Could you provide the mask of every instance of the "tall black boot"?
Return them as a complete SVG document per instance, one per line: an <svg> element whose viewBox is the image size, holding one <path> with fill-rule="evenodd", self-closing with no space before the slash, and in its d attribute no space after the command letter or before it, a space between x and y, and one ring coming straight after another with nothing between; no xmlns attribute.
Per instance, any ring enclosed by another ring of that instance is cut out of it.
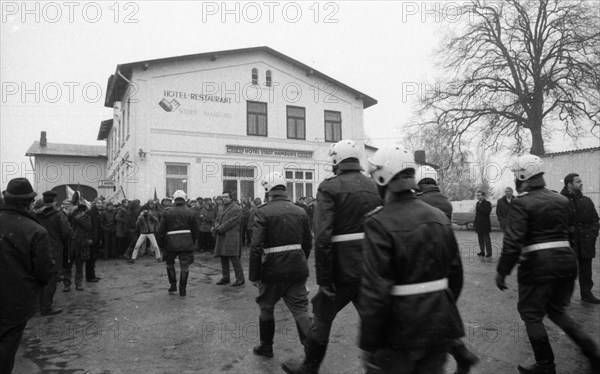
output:
<svg viewBox="0 0 600 374"><path fill-rule="evenodd" d="M256 355L272 358L273 356L273 351L272 347L273 343L273 339L275 331L275 323L274 319L265 321L259 319L259 327L260 341L260 345L254 347L253 352Z"/></svg>
<svg viewBox="0 0 600 374"><path fill-rule="evenodd" d="M169 293L173 292L177 292L177 287L176 283L177 283L176 271L174 267L173 268L167 267L167 271L169 283L170 283L170 287L168 291Z"/></svg>
<svg viewBox="0 0 600 374"><path fill-rule="evenodd" d="M180 296L186 296L186 288L188 279L189 271L183 271L182 269L180 276L179 292Z"/></svg>
<svg viewBox="0 0 600 374"><path fill-rule="evenodd" d="M453 356L457 363L457 369L455 374L467 374L470 372L470 368L479 362L479 358L472 353L465 345L461 339L456 339L451 342L449 353Z"/></svg>
<svg viewBox="0 0 600 374"><path fill-rule="evenodd" d="M542 338L530 337L530 342L533 349L536 362L535 364L525 367L520 365L518 367L519 372L525 374L554 374L556 373L554 361L554 357L552 349L547 336Z"/></svg>
<svg viewBox="0 0 600 374"><path fill-rule="evenodd" d="M318 370L325 356L327 348L327 344L318 344L314 339L308 339L308 346L305 350L306 356L302 363L297 363L290 361L284 362L281 366L284 371L288 374L318 374Z"/></svg>

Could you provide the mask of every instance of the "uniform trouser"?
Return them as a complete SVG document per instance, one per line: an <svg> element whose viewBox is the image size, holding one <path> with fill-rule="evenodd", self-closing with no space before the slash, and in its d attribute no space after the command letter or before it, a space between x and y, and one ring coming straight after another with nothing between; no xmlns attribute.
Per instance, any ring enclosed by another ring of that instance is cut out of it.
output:
<svg viewBox="0 0 600 374"><path fill-rule="evenodd" d="M582 298L588 298L593 296L592 289L594 284L592 278L592 258L583 258L579 257L578 260L579 272L579 276L580 294Z"/></svg>
<svg viewBox="0 0 600 374"><path fill-rule="evenodd" d="M235 256L221 256L222 274L223 279L228 280L230 279L230 273L229 260L232 263L234 270L236 281L243 281L245 280L242 266L239 257Z"/></svg>
<svg viewBox="0 0 600 374"><path fill-rule="evenodd" d="M116 234L113 230L113 232L104 231L104 251L103 256L105 259L108 258L114 258L118 257L116 253Z"/></svg>
<svg viewBox="0 0 600 374"><path fill-rule="evenodd" d="M480 250L480 253L485 253L486 257L491 257L492 255L492 248L490 235L489 231L484 233L477 233ZM484 251L484 246L485 248L485 252Z"/></svg>
<svg viewBox="0 0 600 374"><path fill-rule="evenodd" d="M292 315L304 337L310 336L311 326L311 322L308 310L308 291L306 287L306 280L295 282L268 283L268 284L261 283L258 288L260 294L256 297L256 301L260 309L259 321L269 321L274 319L274 308L276 303L282 298Z"/></svg>
<svg viewBox="0 0 600 374"><path fill-rule="evenodd" d="M83 278L83 269L85 260L83 260L78 256L69 261L67 268L65 269L65 273L63 279L63 284L66 286L70 286L72 282L71 283L72 275L72 267L75 262L75 282L76 286L82 286Z"/></svg>
<svg viewBox="0 0 600 374"><path fill-rule="evenodd" d="M95 269L96 259L98 255L98 245L94 244L93 243L90 247L90 256L85 265L85 270L86 280L89 281L96 278Z"/></svg>
<svg viewBox="0 0 600 374"><path fill-rule="evenodd" d="M140 249L141 245L145 243L146 239L148 239L149 240L151 244L151 248L154 250L156 258L159 259L161 258L160 250L159 250L158 246L154 233L151 233L147 234L140 234L140 235L136 242L132 256L132 259L137 259L139 249Z"/></svg>
<svg viewBox="0 0 600 374"><path fill-rule="evenodd" d="M403 350L382 349L374 352L369 366L365 372L368 374L443 374L446 355L448 348L448 344L443 344L421 349Z"/></svg>
<svg viewBox="0 0 600 374"><path fill-rule="evenodd" d="M336 285L336 291L335 298L332 300L323 294L319 293L313 297L312 301L313 307L313 318L314 330L313 339L320 345L327 345L329 340L329 336L333 322L336 316L348 303L352 302L357 309L358 305L358 297L360 285L360 281Z"/></svg>
<svg viewBox="0 0 600 374"><path fill-rule="evenodd" d="M0 324L0 373L11 373L13 369L14 365L15 356L22 338L25 327L26 327L27 321L13 324Z"/></svg>
<svg viewBox="0 0 600 374"><path fill-rule="evenodd" d="M58 273L54 272L51 276L47 284L42 289L40 293L40 310L42 314L52 309L53 303L54 298L56 290L56 285L58 277Z"/></svg>
<svg viewBox="0 0 600 374"><path fill-rule="evenodd" d="M592 354L596 349L596 344L566 312L574 289L574 279L558 279L541 284L519 284L519 293L518 310L526 328L529 339L536 354L536 361L538 361L538 352L544 350L538 348L543 341L548 342L548 338L543 322L543 318L547 314L549 318L569 336L582 350L584 354ZM544 348L548 351L547 355L553 364L553 357L549 343L545 343Z"/></svg>
<svg viewBox="0 0 600 374"><path fill-rule="evenodd" d="M167 269L175 269L175 258L179 257L180 270L183 272L188 271L189 267L194 261L193 252L189 251L167 251L165 256L165 260Z"/></svg>

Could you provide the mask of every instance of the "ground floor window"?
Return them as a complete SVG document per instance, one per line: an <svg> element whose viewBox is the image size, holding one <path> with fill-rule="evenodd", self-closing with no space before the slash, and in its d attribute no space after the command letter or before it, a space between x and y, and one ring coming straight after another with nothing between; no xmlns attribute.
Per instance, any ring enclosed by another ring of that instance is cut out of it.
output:
<svg viewBox="0 0 600 374"><path fill-rule="evenodd" d="M255 168L237 165L227 165L223 167L223 191L231 191L231 196L233 200L237 199L241 201L241 198L254 199L255 175Z"/></svg>
<svg viewBox="0 0 600 374"><path fill-rule="evenodd" d="M175 191L180 190L184 191L187 195L188 189L188 164L184 164L166 163L166 196L171 197Z"/></svg>
<svg viewBox="0 0 600 374"><path fill-rule="evenodd" d="M294 202L298 201L302 197L313 196L314 170L307 170L289 169L285 171L286 184L286 188L287 192L289 198Z"/></svg>

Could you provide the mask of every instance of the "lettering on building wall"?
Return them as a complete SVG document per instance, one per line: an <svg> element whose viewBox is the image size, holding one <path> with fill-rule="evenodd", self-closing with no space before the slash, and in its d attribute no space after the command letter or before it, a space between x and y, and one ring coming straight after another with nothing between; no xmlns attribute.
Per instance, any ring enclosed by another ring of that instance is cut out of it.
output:
<svg viewBox="0 0 600 374"><path fill-rule="evenodd" d="M245 154L249 155L270 156L284 157L299 158L312 158L314 152L310 151L302 151L281 149L250 147L237 146L231 145L226 145L226 153Z"/></svg>

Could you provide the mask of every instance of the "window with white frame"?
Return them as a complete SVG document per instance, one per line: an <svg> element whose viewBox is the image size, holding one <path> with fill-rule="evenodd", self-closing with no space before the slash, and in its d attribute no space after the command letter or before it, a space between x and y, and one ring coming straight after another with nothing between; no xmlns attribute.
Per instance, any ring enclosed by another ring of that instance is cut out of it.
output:
<svg viewBox="0 0 600 374"><path fill-rule="evenodd" d="M172 163L165 163L166 171L166 196L172 196L175 191L180 190L184 191L187 195L188 177L188 164Z"/></svg>
<svg viewBox="0 0 600 374"><path fill-rule="evenodd" d="M342 121L341 116L341 112L333 111L327 111L327 109L324 113L325 121L325 142L339 142L342 138L342 126L341 128Z"/></svg>
<svg viewBox="0 0 600 374"><path fill-rule="evenodd" d="M235 165L223 165L223 191L230 191L233 199L237 199L241 200L243 198L254 199L255 173L255 167L242 166L237 164Z"/></svg>
<svg viewBox="0 0 600 374"><path fill-rule="evenodd" d="M314 174L314 170L285 169L286 188L289 199L295 202L303 197L313 196Z"/></svg>

